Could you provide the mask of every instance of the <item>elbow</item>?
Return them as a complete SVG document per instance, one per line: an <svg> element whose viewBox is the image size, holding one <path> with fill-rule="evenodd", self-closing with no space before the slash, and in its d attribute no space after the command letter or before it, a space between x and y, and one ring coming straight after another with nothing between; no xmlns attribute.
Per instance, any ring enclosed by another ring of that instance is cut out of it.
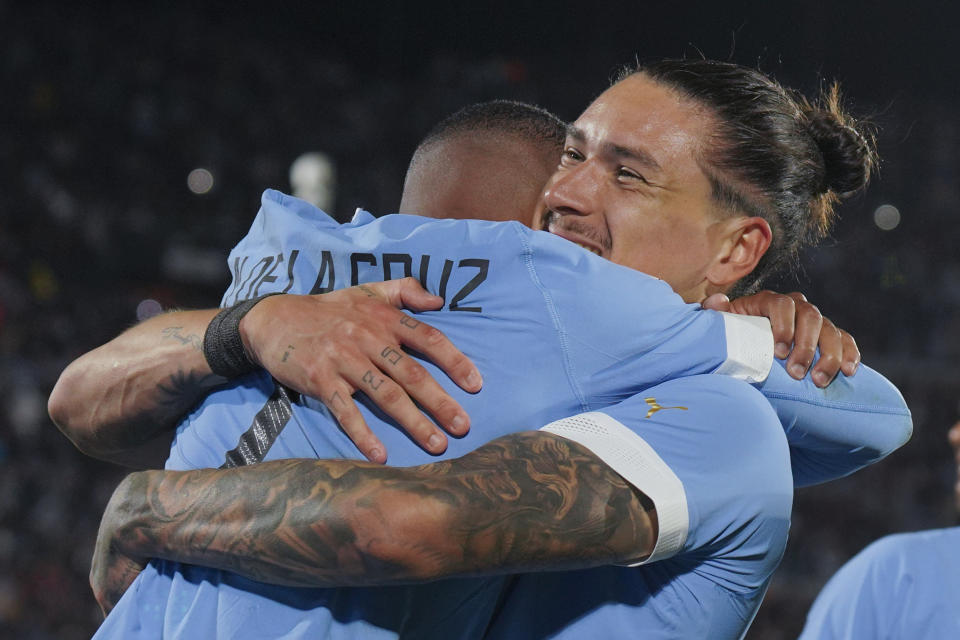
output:
<svg viewBox="0 0 960 640"><path fill-rule="evenodd" d="M886 423L886 427L883 434L885 436L879 444L879 458L885 457L898 449L908 442L912 436L913 432L913 426L912 417L909 411L904 404L904 414L900 415L892 415Z"/></svg>
<svg viewBox="0 0 960 640"><path fill-rule="evenodd" d="M47 404L47 411L52 422L80 451L88 455L96 456L97 452L96 442L88 421L83 418L82 412L78 410L77 403L74 398L75 377L69 366L61 375L50 394Z"/></svg>
<svg viewBox="0 0 960 640"><path fill-rule="evenodd" d="M895 451L908 442L913 435L913 424L911 411L901 393L891 383L887 382L889 386L887 393L888 399L885 414L875 416L876 447L879 459L883 458Z"/></svg>
<svg viewBox="0 0 960 640"><path fill-rule="evenodd" d="M885 458L908 442L913 434L913 424L910 412L904 407L903 413L873 414L869 429L869 436L862 445L862 451L869 456L866 464L872 464Z"/></svg>
<svg viewBox="0 0 960 640"><path fill-rule="evenodd" d="M875 460L882 459L901 447L911 438L913 431L912 415L906 402L899 390L892 383L877 372L862 364L854 379L858 381L860 392L857 411L862 413L863 422L862 427L863 444L873 451Z"/></svg>
<svg viewBox="0 0 960 640"><path fill-rule="evenodd" d="M69 377L66 371L60 376L48 399L47 410L52 421L72 442L74 439L73 435L76 426L69 397Z"/></svg>

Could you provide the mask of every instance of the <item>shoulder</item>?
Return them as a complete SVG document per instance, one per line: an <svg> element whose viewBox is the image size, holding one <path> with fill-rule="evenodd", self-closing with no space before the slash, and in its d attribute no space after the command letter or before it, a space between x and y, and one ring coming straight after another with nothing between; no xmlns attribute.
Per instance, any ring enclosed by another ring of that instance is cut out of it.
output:
<svg viewBox="0 0 960 640"><path fill-rule="evenodd" d="M747 454L763 451L776 455L787 455L786 440L775 413L766 398L749 384L729 376L711 374L676 378L657 385L623 403L617 410L628 420L637 421L637 430L658 438L660 447L666 451L677 450L677 456L685 451L690 458L707 456L716 460L715 468L734 473L740 468L747 472L768 467L759 460L744 460Z"/></svg>
<svg viewBox="0 0 960 640"><path fill-rule="evenodd" d="M279 221L284 219L304 221L314 225L320 225L330 227L335 227L339 225L335 219L311 203L273 189L267 189L261 195L261 208L258 217L262 223Z"/></svg>
<svg viewBox="0 0 960 640"><path fill-rule="evenodd" d="M866 547L846 564L837 574L845 573L857 575L852 579L857 580L869 573L895 573L902 576L917 572L922 573L928 570L938 570L950 565L960 565L960 559L956 559L955 551L960 543L960 526L942 529L928 530L888 535L877 540Z"/></svg>
<svg viewBox="0 0 960 640"><path fill-rule="evenodd" d="M890 535L874 542L845 564L826 584L811 609L801 638L832 638L877 637L883 632L895 637L927 637L936 638L955 637L960 627L960 617L956 604L960 595L960 559L955 551L960 541L960 527Z"/></svg>
<svg viewBox="0 0 960 640"><path fill-rule="evenodd" d="M929 531L886 536L870 544L843 565L828 581L817 597L809 611L801 639L875 637L880 633L896 633L890 626L901 624L904 612L904 603L910 600L909 593L917 583L910 571L905 570L905 561L917 552L923 553L922 540Z"/></svg>
<svg viewBox="0 0 960 640"><path fill-rule="evenodd" d="M723 562L717 573L717 582L746 590L760 588L770 576L785 546L792 501L792 480L785 437L773 411L761 394L744 382L713 374L675 379L652 387L642 394L600 412L587 413L549 425L546 429L581 443L654 501L661 529L654 560L681 552Z"/></svg>
<svg viewBox="0 0 960 640"><path fill-rule="evenodd" d="M745 382L721 375L708 374L678 378L656 385L614 406L558 422L573 437L600 437L598 429L603 428L603 437L625 442L642 443L654 451L675 472L696 483L702 478L723 478L725 485L745 490L760 477L777 483L767 488L788 494L792 493L789 469L789 456L784 433L773 410L762 394Z"/></svg>

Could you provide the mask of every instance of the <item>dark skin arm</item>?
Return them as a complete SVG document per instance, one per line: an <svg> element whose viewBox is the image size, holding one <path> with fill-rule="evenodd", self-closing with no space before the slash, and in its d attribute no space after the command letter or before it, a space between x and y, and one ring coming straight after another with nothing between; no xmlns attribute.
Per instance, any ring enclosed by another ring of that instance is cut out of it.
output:
<svg viewBox="0 0 960 640"><path fill-rule="evenodd" d="M357 586L419 582L454 576L475 576L539 570L564 570L637 560L651 553L657 534L656 514L648 500L582 445L545 432L523 432L499 438L459 459L403 469L345 460L283 460L234 469L179 472L151 471L132 474L119 486L109 504L99 531L90 582L104 611L109 611L146 561L153 556L228 570L261 581L290 586Z"/></svg>
<svg viewBox="0 0 960 640"><path fill-rule="evenodd" d="M811 370L812 381L821 389L829 385L840 370L847 376L853 376L860 362L860 352L852 335L848 332L838 328L799 292L783 294L765 290L752 295L730 300L723 294L715 294L703 301L702 306L709 309L745 315L762 316L770 319L775 345L775 356L787 360L786 369L790 376L798 380L804 377L813 362L816 350L820 348L820 357Z"/></svg>

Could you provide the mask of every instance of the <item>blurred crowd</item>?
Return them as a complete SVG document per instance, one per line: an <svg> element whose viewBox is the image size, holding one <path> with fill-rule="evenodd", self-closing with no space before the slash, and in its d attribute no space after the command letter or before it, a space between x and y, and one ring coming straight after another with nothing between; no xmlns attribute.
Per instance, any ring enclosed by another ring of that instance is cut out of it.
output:
<svg viewBox="0 0 960 640"><path fill-rule="evenodd" d="M61 17L55 4L26 10L3 34L0 166L4 185L0 192L0 424L0 637L33 639L89 637L100 617L85 580L100 514L123 470L84 457L55 429L46 414L46 396L66 363L159 308L216 306L228 279L225 256L253 218L263 188L289 189L288 169L301 152L323 150L336 166L337 184L332 213L347 219L356 205L384 214L397 204L406 163L419 137L441 117L470 102L503 97L537 102L569 119L604 85L609 68L593 69L592 83L575 91L541 59L439 55L414 68L357 69L349 62L363 51L337 53L303 50L277 32L198 18L188 7L143 15L132 10ZM957 117L950 105L903 95L895 103L874 105L884 165L871 191L841 209L842 219L828 242L804 256L801 276L777 283L784 290L799 289L858 340L866 360L900 386L915 416L915 438L887 461L847 479L799 492L788 551L749 638L795 638L811 601L832 572L870 541L887 533L951 525L953 468L944 433L958 416L960 336L960 262L954 249L960 227L952 219L960 202ZM894 228L878 227L874 213L881 204L897 207ZM199 186L187 178L197 168L210 174ZM135 28L142 19L152 22L149 31Z"/></svg>

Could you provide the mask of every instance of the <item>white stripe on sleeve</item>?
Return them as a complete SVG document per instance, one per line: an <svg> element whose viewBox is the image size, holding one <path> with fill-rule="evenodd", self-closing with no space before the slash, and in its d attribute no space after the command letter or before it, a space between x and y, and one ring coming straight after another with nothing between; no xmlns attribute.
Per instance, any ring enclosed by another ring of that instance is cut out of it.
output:
<svg viewBox="0 0 960 640"><path fill-rule="evenodd" d="M672 556L681 549L686 540L689 524L686 495L681 481L643 438L607 414L596 412L588 412L556 421L546 425L540 429L577 442L588 449L649 498L655 506L658 520L658 537L653 551L647 559L627 564L627 566L637 566Z"/></svg>

